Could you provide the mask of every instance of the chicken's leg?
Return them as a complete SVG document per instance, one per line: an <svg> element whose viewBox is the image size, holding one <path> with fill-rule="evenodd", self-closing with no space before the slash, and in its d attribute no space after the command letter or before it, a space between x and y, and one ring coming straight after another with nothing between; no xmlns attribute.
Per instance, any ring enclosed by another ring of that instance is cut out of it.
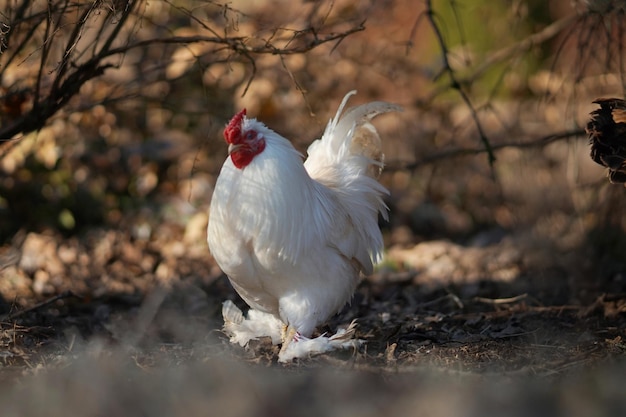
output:
<svg viewBox="0 0 626 417"><path fill-rule="evenodd" d="M264 336L270 336L273 344L277 344L284 340L284 326L282 322L273 315L256 310L250 309L245 317L239 308L232 302L232 301L228 300L223 303L222 313L224 320L224 332L230 337L230 341L238 344L243 347L252 339Z"/></svg>
<svg viewBox="0 0 626 417"><path fill-rule="evenodd" d="M365 341L354 338L356 329L356 323L354 320L347 328L338 330L336 334L329 337L322 335L312 339L301 335L294 327L288 325L283 337L283 344L278 356L278 361L282 363L289 362L296 358L308 357L319 354L339 349L357 348Z"/></svg>

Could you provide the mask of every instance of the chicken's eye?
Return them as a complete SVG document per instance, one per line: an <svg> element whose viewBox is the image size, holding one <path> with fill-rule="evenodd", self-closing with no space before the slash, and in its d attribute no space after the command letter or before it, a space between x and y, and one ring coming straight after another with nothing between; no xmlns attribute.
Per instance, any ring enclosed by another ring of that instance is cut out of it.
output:
<svg viewBox="0 0 626 417"><path fill-rule="evenodd" d="M255 139L256 135L257 134L253 131L247 131L245 137L246 140L250 141Z"/></svg>

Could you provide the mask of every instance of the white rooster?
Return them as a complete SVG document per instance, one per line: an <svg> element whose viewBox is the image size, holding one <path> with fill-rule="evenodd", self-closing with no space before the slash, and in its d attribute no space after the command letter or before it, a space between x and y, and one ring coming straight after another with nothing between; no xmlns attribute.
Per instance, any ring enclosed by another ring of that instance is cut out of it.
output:
<svg viewBox="0 0 626 417"><path fill-rule="evenodd" d="M388 192L377 180L384 164L379 135L369 120L382 113L402 110L399 106L383 102L373 102L349 109L341 116L349 97L357 92L351 91L344 98L334 119L330 119L322 138L311 143L305 163L289 141L256 120L247 118L245 109L234 116L225 129L224 134L229 154L218 177L211 202L208 229L208 244L213 257L250 309L246 318L232 302L228 301L223 305L224 327L232 342L245 346L249 340L263 336L270 336L274 344L282 344L278 361L286 362L296 358L356 345L360 342L354 339L354 325L330 337L324 335L311 339L314 329L335 314L351 299L361 274L370 274L382 255L383 241L378 225L378 213L386 217L387 209L382 198Z"/></svg>

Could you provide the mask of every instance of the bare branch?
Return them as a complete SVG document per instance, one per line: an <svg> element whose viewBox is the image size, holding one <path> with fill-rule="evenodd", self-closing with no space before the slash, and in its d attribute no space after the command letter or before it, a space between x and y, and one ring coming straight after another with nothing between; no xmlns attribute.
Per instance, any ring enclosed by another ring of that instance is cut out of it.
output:
<svg viewBox="0 0 626 417"><path fill-rule="evenodd" d="M503 48L491 54L481 61L481 62L472 72L472 74L459 81L464 84L472 82L483 75L487 70L497 64L510 59L515 56L529 51L534 47L554 38L580 17L576 13L562 18L547 26L540 31L532 34L518 43Z"/></svg>
<svg viewBox="0 0 626 417"><path fill-rule="evenodd" d="M442 53L442 58L444 63L443 72L448 74L451 81L450 86L457 91L470 110L473 119L484 147L487 153L490 166L495 162L496 158L489 140L484 131L476 110L473 105L469 97L458 80L455 72L449 63L448 56L449 52L439 25L436 21L436 15L432 5L432 0L427 0L425 14L432 27Z"/></svg>
<svg viewBox="0 0 626 417"><path fill-rule="evenodd" d="M390 163L385 166L385 171L390 171L413 170L423 166L433 164L443 160L461 157L478 155L487 152L486 149L482 148L454 148L434 153L423 158L418 161L406 164L404 163ZM527 149L534 148L540 148L561 140L565 140L585 135L585 129L575 129L545 136L526 142L505 142L497 144L491 146L491 150L494 152L507 148Z"/></svg>
<svg viewBox="0 0 626 417"><path fill-rule="evenodd" d="M244 95L253 80L257 69L255 59L256 55L272 55L283 56L305 53L325 43L337 43L354 33L365 29L362 23L344 30L319 34L330 11L326 13L318 27L311 22L302 29L277 28L273 36L266 40L244 36L230 36L227 29L222 37L207 23L183 7L166 2L175 10L198 24L199 30L210 34L139 37L135 40L133 26L138 27L144 22L143 16L137 11L139 0L128 1L123 11L107 6L103 0L78 4L71 0L49 0L44 9L34 0L21 0L14 11L9 10L7 15L9 28L3 39L8 48L0 58L0 82L7 71L37 59L38 70L33 76L33 80L24 87L20 85L5 86L4 95L0 95L0 106L10 107L17 91L26 90L32 102L30 109L22 111L21 104L9 114L0 115L0 142L7 141L18 135L37 130L45 126L47 120L69 103L85 83L102 75L107 69L119 67L125 56L134 51L172 45L212 44L202 54L215 55L211 62L224 61L225 52L229 52L228 59L237 59L247 62L251 71L244 89ZM218 5L224 8L224 14L233 11L229 6ZM120 57L119 63L111 64L111 57ZM170 34L175 31L165 28ZM157 35L164 31L154 31Z"/></svg>

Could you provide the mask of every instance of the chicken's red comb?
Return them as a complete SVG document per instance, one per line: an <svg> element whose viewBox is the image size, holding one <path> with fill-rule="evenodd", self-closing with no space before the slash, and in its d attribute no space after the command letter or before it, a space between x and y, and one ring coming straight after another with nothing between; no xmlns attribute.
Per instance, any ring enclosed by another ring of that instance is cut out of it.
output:
<svg viewBox="0 0 626 417"><path fill-rule="evenodd" d="M239 112L235 115L232 118L226 127L224 131L224 137L227 143L231 144L240 142L240 139L243 119L247 113L245 108Z"/></svg>

